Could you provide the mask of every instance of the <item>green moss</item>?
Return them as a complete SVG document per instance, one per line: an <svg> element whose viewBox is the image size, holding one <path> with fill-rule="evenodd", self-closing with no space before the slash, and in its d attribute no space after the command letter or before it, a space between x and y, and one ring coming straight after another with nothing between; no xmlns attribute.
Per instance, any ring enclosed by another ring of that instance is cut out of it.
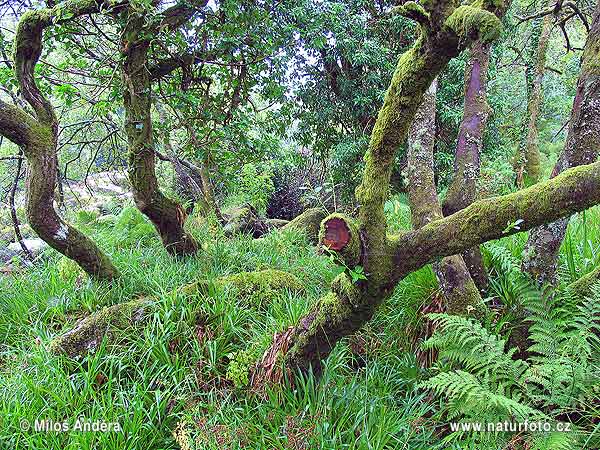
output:
<svg viewBox="0 0 600 450"><path fill-rule="evenodd" d="M474 38L478 38L484 43L493 41L499 36L503 26L497 16L492 13L481 8L477 1L474 5L463 5L458 7L445 21L445 26L455 32L461 39Z"/></svg>
<svg viewBox="0 0 600 450"><path fill-rule="evenodd" d="M326 211L320 208L311 208L306 210L301 214L296 217L282 228L284 230L296 230L305 233L313 244L317 244L321 221L326 217Z"/></svg>
<svg viewBox="0 0 600 450"><path fill-rule="evenodd" d="M333 281L331 286L331 290L337 294L340 298L344 298L350 304L354 307L358 307L362 302L363 297L361 292L358 286L354 284L348 275L343 273L336 277Z"/></svg>
<svg viewBox="0 0 600 450"><path fill-rule="evenodd" d="M583 276L568 286L568 289L576 295L583 298L590 295L592 290L592 286L600 281L600 265L593 270L589 273Z"/></svg>
<svg viewBox="0 0 600 450"><path fill-rule="evenodd" d="M132 324L141 321L145 310L150 304L149 299L138 299L107 307L100 310L81 320L73 329L62 335L55 338L50 345L50 349L53 353L60 354L65 354L71 357L82 355L97 348L100 344L103 338L110 338L115 336L117 332L126 329Z"/></svg>
<svg viewBox="0 0 600 450"><path fill-rule="evenodd" d="M226 288L234 290L242 303L252 306L259 306L263 304L268 303L286 291L301 293L305 292L305 286L297 277L287 272L273 269L268 269L264 270L251 272L243 272L235 274L223 276L212 281L204 280L189 285L181 289L181 292L189 295L199 293L203 295L207 295L211 288L221 289Z"/></svg>

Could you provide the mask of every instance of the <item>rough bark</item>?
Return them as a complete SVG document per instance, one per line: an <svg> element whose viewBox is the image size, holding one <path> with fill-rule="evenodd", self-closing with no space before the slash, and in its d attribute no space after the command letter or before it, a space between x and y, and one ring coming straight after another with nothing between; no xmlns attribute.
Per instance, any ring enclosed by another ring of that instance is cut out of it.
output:
<svg viewBox="0 0 600 450"><path fill-rule="evenodd" d="M186 214L181 205L165 196L160 190L155 170L155 158L151 114L151 88L150 73L147 68L150 40L157 31L156 24L146 24L146 16L133 8L127 8L123 14L122 20L124 27L121 40L123 60L122 67L123 90L126 123L125 129L128 140L129 166L129 176L136 205L141 212L148 217L157 230L168 252L177 256L191 255L197 252L198 246L196 242L184 229ZM191 15L190 11L179 12L172 7L164 13L164 18L160 26L168 28L178 25Z"/></svg>
<svg viewBox="0 0 600 450"><path fill-rule="evenodd" d="M77 3L73 2L55 7L26 12L20 19L15 36L15 73L23 97L33 110L35 118L20 108L0 101L0 133L21 147L28 162L26 206L27 218L33 230L53 248L76 262L90 275L99 279L114 279L119 273L109 259L91 240L63 220L54 209L53 202L56 185L58 121L52 105L38 88L34 77L35 67L42 52L42 35L45 29L55 23L65 22L64 16L75 17L96 12L102 7L110 7L109 2L85 0Z"/></svg>
<svg viewBox="0 0 600 450"><path fill-rule="evenodd" d="M483 146L483 136L490 111L486 96L487 76L491 46L478 41L472 46L469 60L465 69L465 85L463 117L459 131L455 152L454 169L454 176L443 205L443 214L447 216L470 205L476 198L478 181L480 172L480 157ZM488 279L479 247L465 251L462 256L472 278L479 290L483 292L487 289Z"/></svg>
<svg viewBox="0 0 600 450"><path fill-rule="evenodd" d="M582 64L571 114L566 142L551 175L553 177L569 168L583 164L588 164L596 160L600 146L600 100L595 93L600 91L600 66L597 61L600 50L600 23L599 14L597 8L585 46L582 58ZM524 250L522 268L526 272L541 285L548 284L555 285L559 252L569 221L569 216L532 230Z"/></svg>
<svg viewBox="0 0 600 450"><path fill-rule="evenodd" d="M417 111L408 136L408 196L411 209L413 229L418 229L435 220L443 218L442 209L438 197L434 180L433 159L435 139L436 95L437 80L434 80L424 97L423 102ZM446 301L446 310L454 314L471 315L479 313L484 309L483 301L469 273L464 261L460 255L453 255L442 259L439 263L434 263L434 269Z"/></svg>
<svg viewBox="0 0 600 450"><path fill-rule="evenodd" d="M412 47L401 56L374 126L365 160L365 167L361 184L355 193L360 206L358 231L362 247L361 261L368 279L353 284L346 274L340 274L333 283L330 292L319 300L294 328L284 334L285 339L275 338L272 348L264 354L270 358L280 350L285 350L284 362L289 370L320 370L322 361L341 338L354 332L371 318L376 308L392 291L399 278L394 276L398 264L388 240L384 204L388 197L390 178L397 150L406 139L409 127L427 89L449 60L477 39L487 42L498 36L502 25L496 15L483 8L492 6L482 2L458 6L457 2L440 0L420 5L410 1L394 10L417 21L421 28L420 36ZM262 383L271 372L271 360L263 359L257 366L252 379ZM437 221L413 232L422 234ZM460 248L441 257L459 253L467 248Z"/></svg>
<svg viewBox="0 0 600 450"><path fill-rule="evenodd" d="M526 181L537 182L540 176L540 155L538 137L538 122L540 109L542 101L542 85L546 63L546 56L552 25L553 15L548 15L537 19L533 23L533 27L529 45L530 49L529 63L526 69L526 75L528 91L528 105L524 131L525 135L517 156L517 184L522 187Z"/></svg>

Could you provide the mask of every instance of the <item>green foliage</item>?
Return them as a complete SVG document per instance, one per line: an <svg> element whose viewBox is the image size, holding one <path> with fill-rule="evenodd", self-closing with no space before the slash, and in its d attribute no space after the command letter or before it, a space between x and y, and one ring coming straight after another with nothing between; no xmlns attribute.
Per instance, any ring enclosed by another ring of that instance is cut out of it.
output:
<svg viewBox="0 0 600 450"><path fill-rule="evenodd" d="M246 350L233 353L227 355L230 361L227 367L226 378L232 382L236 388L244 388L248 386L249 382L249 370L256 362L259 355L255 351Z"/></svg>
<svg viewBox="0 0 600 450"><path fill-rule="evenodd" d="M241 171L238 175L232 196L228 197L228 203L235 205L242 205L247 203L253 206L260 214L264 216L266 212L266 208L270 197L274 191L273 174L270 168L264 167L260 169L255 164L249 163L243 166Z"/></svg>
<svg viewBox="0 0 600 450"><path fill-rule="evenodd" d="M565 294L537 295L522 300L528 313L529 337L532 343L528 350L530 356L525 360L515 358L516 348L507 349L506 340L488 330L475 320L444 314L429 314L436 326L433 336L424 343L424 348L439 350L440 372L421 384L449 402L441 410L451 420L485 423L534 421L540 419L551 422L566 420L564 414L575 409L593 414L589 409L599 390L598 364L600 349L598 336L600 313L600 288L596 288L591 298L580 300ZM581 444L593 427L589 417L572 425ZM536 440L558 440L557 436L547 435Z"/></svg>
<svg viewBox="0 0 600 450"><path fill-rule="evenodd" d="M130 246L134 244L142 245L152 239L157 237L154 227L142 214L136 207L128 206L123 209L117 217L113 227L115 234L115 239L118 245L125 246Z"/></svg>

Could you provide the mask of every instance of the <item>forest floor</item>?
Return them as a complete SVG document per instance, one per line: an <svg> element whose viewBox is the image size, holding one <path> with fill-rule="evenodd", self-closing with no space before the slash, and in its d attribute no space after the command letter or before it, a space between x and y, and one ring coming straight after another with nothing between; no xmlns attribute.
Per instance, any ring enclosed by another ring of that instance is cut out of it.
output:
<svg viewBox="0 0 600 450"><path fill-rule="evenodd" d="M83 213L73 220L110 254L122 272L122 281L108 285L91 282L72 262L53 252L46 252L41 263L0 276L0 363L0 449L197 449L407 449L468 448L468 437L450 434L446 423L436 415L440 402L416 386L432 369L421 368L432 355L415 351L424 337L421 326L423 306L440 304L437 282L429 266L405 278L370 323L354 337L343 341L328 359L320 381L307 377L259 394L246 388L247 381L234 370L267 346L274 333L294 324L327 287L339 269L300 234L292 232L274 232L257 241L245 236L225 239L218 227L192 217L189 228L203 245L198 257L176 262L166 254L152 227L132 207L126 207L111 221L100 221ZM143 326L132 327L117 340L84 357L72 359L50 353L49 344L55 336L71 328L78 319L102 307L144 296L153 298L155 307ZM217 288L191 296L182 294L178 287L199 280L213 280L223 275L266 269L279 269L297 276L305 287L304 294L283 289L266 295L241 294L233 289ZM566 283L600 262L600 210L595 209L581 215L571 225L561 253L561 271ZM488 251L484 251L492 276L489 302L510 305L514 291ZM403 198L396 199L386 209L395 228L408 228L410 220ZM506 258L519 258L526 236L522 233L488 245L503 249ZM88 432L72 430L78 418L88 423L118 424L120 431ZM49 426L68 426L68 431L36 431L36 423L45 420ZM500 332L507 322L500 320L495 325Z"/></svg>

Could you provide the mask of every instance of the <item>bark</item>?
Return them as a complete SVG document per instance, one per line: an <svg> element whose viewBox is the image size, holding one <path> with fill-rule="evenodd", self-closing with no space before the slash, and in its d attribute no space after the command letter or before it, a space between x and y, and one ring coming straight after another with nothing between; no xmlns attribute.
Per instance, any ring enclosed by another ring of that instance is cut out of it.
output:
<svg viewBox="0 0 600 450"><path fill-rule="evenodd" d="M417 111L408 136L408 197L411 208L413 229L417 229L443 217L442 210L438 197L434 179L433 160L435 136L436 97L437 81L435 79L424 97L423 102ZM483 301L469 273L465 263L460 255L454 255L442 259L439 263L434 263L434 269L446 301L446 311L455 314L469 315L481 313L484 309Z"/></svg>
<svg viewBox="0 0 600 450"><path fill-rule="evenodd" d="M129 165L129 177L133 191L134 200L139 210L150 219L157 230L167 251L173 255L180 256L195 254L199 248L196 242L185 230L184 225L187 215L181 205L165 196L160 190L155 170L155 158L151 114L151 83L147 67L150 39L156 31L145 24L145 15L128 8L123 15L124 28L121 41L123 54L122 73L124 93L125 118L126 122L125 129L128 141Z"/></svg>
<svg viewBox="0 0 600 450"><path fill-rule="evenodd" d="M600 101L595 93L600 90L600 69L597 62L598 54L600 50L600 22L598 8L593 19L592 26L586 42L582 59L582 65L572 109L565 145L551 175L552 178L568 168L584 164L588 164L596 160L600 146ZM541 285L547 284L556 285L556 279L559 251L566 232L570 217L565 217L553 223L544 225L531 231L524 251L522 269L531 275L534 280Z"/></svg>
<svg viewBox="0 0 600 450"><path fill-rule="evenodd" d="M449 61L476 39L488 42L497 37L501 29L500 21L495 14L481 8L481 4L459 6L447 0L440 0L420 5L414 2L408 2L394 10L412 18L420 24L421 32L413 47L401 56L371 134L362 181L356 193L359 209L358 233L361 245L360 261L368 278L355 283L344 273L336 278L329 293L319 300L295 327L274 339L272 347L258 363L253 375L253 385L267 381L272 372L272 356L280 351L284 353L283 362L289 370L320 370L322 361L341 338L354 332L370 319L378 306L392 291L399 278L395 274L399 267L403 267L393 253L394 247L388 240L384 204L388 197L390 178L397 150L406 139L410 125L426 91L432 82ZM426 233L437 220L412 233ZM462 252L466 247L438 256L448 256ZM429 261L423 261L422 265L410 267L413 271ZM503 15L505 5L496 13Z"/></svg>
<svg viewBox="0 0 600 450"><path fill-rule="evenodd" d="M118 276L118 272L109 259L91 240L63 220L54 209L53 203L56 185L58 121L54 109L38 88L34 77L35 67L42 52L42 36L45 29L55 23L61 23L65 21L62 17L75 17L96 12L102 7L110 6L107 1L83 1L76 3L70 3L54 8L41 9L25 13L20 19L15 36L15 72L21 93L34 112L34 117L20 108L0 101L0 132L17 145L21 146L28 163L26 206L27 218L33 230L53 248L76 262L90 275L99 279L109 280Z"/></svg>
<svg viewBox="0 0 600 450"><path fill-rule="evenodd" d="M522 187L527 179L531 182L538 182L540 175L540 155L538 137L538 128L539 114L542 101L542 85L546 63L546 56L552 25L553 15L547 15L534 21L530 45L530 60L526 72L527 85L529 94L526 121L525 138L521 144L517 158L517 184Z"/></svg>
<svg viewBox="0 0 600 450"><path fill-rule="evenodd" d="M454 170L454 178L449 188L443 206L443 214L447 216L470 205L476 198L477 192L477 184L480 172L480 157L483 146L483 137L490 111L486 96L487 76L491 46L477 41L471 49L471 54L465 70L465 88L463 117L459 131L455 153ZM462 256L465 263L473 280L482 293L487 289L488 282L487 275L479 247L465 251Z"/></svg>
<svg viewBox="0 0 600 450"><path fill-rule="evenodd" d="M198 166L187 164L188 169L198 174L205 201L210 211L214 212L218 220L223 224L225 224L225 220L216 200L213 183L210 176L209 165L209 160L208 149L205 149L205 156ZM201 147L198 140L196 132L191 126L187 126L187 130L191 141L197 148Z"/></svg>

